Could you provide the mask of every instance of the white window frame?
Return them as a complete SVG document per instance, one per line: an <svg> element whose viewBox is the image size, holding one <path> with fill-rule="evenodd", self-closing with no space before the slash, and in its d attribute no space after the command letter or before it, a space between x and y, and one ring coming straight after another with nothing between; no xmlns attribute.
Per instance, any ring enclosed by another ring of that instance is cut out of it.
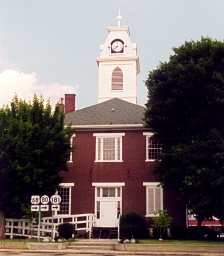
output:
<svg viewBox="0 0 224 256"><path fill-rule="evenodd" d="M70 158L68 162L71 163L73 162L73 158L72 160L73 156L73 152L71 150L70 154ZM71 137L70 142L71 148L73 145L73 139L76 135L77 134L73 134Z"/></svg>
<svg viewBox="0 0 224 256"><path fill-rule="evenodd" d="M95 133L92 135L96 137L95 160L95 162L123 162L122 157L122 136L125 136L125 133ZM114 138L115 140L115 159L113 160L104 160L103 157L103 151L101 148L100 152L100 156L99 158L98 152L98 148L99 140L101 144L101 140L105 138ZM118 153L117 155L118 149L118 137L120 140L120 152L119 150L120 159L118 159Z"/></svg>
<svg viewBox="0 0 224 256"><path fill-rule="evenodd" d="M143 186L147 187L146 188L146 213L145 217L154 217L154 211L163 210L163 188L162 188L160 183L158 182L143 182ZM150 197L149 199L148 191L149 189L153 190L153 199L150 200L153 200L153 212L148 212L149 210L149 203ZM159 201L160 199L160 207L158 208L156 208L156 189L160 189L160 196Z"/></svg>
<svg viewBox="0 0 224 256"><path fill-rule="evenodd" d="M149 158L149 149L148 145L150 137L154 136L153 135L153 133L149 132L143 132L143 135L146 136L146 160L144 161L149 162L153 162L156 160L154 159ZM163 149L161 148L156 148L161 151Z"/></svg>
<svg viewBox="0 0 224 256"><path fill-rule="evenodd" d="M74 183L62 183L58 186L64 188L69 188L69 210L68 214L60 214L58 213L59 211L56 212L56 215L62 216L66 216L71 215L71 189L74 185Z"/></svg>

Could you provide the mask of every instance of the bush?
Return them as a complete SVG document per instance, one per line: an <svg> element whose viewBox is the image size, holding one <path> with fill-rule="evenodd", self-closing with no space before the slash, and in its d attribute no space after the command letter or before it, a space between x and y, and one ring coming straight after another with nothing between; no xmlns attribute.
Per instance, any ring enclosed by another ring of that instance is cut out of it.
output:
<svg viewBox="0 0 224 256"><path fill-rule="evenodd" d="M73 235L75 230L74 224L68 223L61 223L63 224L59 224L58 228L59 236L65 239L68 239L72 237L72 233Z"/></svg>
<svg viewBox="0 0 224 256"><path fill-rule="evenodd" d="M187 233L188 231L186 227L182 226L171 226L170 231L171 234L174 239L176 239L183 240L188 238Z"/></svg>
<svg viewBox="0 0 224 256"><path fill-rule="evenodd" d="M159 210L156 212L154 212L154 216L156 216L152 218L152 220L154 224L152 225L157 231L159 235L159 239L163 239L162 238L167 232L167 228L169 227L172 220L172 218L167 212L167 210Z"/></svg>
<svg viewBox="0 0 224 256"><path fill-rule="evenodd" d="M143 239L147 237L147 233L146 222L144 218L139 215L135 213L126 213L128 214L123 214L120 219L120 228L121 238L128 238Z"/></svg>

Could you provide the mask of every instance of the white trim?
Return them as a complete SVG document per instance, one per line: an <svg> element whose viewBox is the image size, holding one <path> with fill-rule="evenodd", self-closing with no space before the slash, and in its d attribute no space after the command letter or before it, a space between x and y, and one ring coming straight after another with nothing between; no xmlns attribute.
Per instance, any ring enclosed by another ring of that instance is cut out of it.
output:
<svg viewBox="0 0 224 256"><path fill-rule="evenodd" d="M100 183L102 182L97 183L93 182L92 185L92 186L99 187L118 187L125 186L125 183L124 182L118 183L116 182L112 183L104 182Z"/></svg>
<svg viewBox="0 0 224 256"><path fill-rule="evenodd" d="M145 162L153 162L156 160L154 159L149 159L149 141L150 137L154 135L154 133L150 132L143 132L143 136L146 136L146 158ZM156 149L158 149L157 147Z"/></svg>
<svg viewBox="0 0 224 256"><path fill-rule="evenodd" d="M151 132L143 132L144 137L145 136L149 136L149 137L155 134Z"/></svg>
<svg viewBox="0 0 224 256"><path fill-rule="evenodd" d="M93 136L100 137L106 137L104 138L111 137L113 138L118 137L125 136L125 133L93 133Z"/></svg>
<svg viewBox="0 0 224 256"><path fill-rule="evenodd" d="M62 187L69 187L74 186L74 183L60 183L59 186Z"/></svg>
<svg viewBox="0 0 224 256"><path fill-rule="evenodd" d="M67 216L71 215L71 207L72 197L71 199L72 195L72 191L71 190L74 185L74 183L61 183L58 185L62 188L69 188L69 201L68 210L68 214L58 214L58 212L61 212L59 211L58 210L56 215L61 216Z"/></svg>
<svg viewBox="0 0 224 256"><path fill-rule="evenodd" d="M70 145L73 146L73 139L76 135L77 134L73 134L71 137L70 141ZM73 162L72 158L73 154L72 150L70 153L70 158L68 162L71 163Z"/></svg>
<svg viewBox="0 0 224 256"><path fill-rule="evenodd" d="M143 186L147 187L146 188L146 214L145 217L154 217L154 213L152 214L153 213L149 213L147 212L148 210L148 205L149 201L148 194L148 189L153 189L154 197L153 195L154 211L155 209L155 203L156 199L155 198L155 189L158 188L161 190L160 195L160 202L161 210L163 210L163 188L161 187L161 183L159 182L143 182Z"/></svg>
<svg viewBox="0 0 224 256"><path fill-rule="evenodd" d="M122 136L125 136L125 133L93 133L93 137L94 135L96 138L95 157L95 162L123 162L122 157ZM104 139L109 138L116 140L115 141L115 147L114 151L115 155L115 159L105 160L103 157L104 149L103 151ZM118 144L119 146L119 153L118 150ZM120 156L118 160L118 155ZM100 146L100 151L99 149Z"/></svg>
<svg viewBox="0 0 224 256"><path fill-rule="evenodd" d="M109 124L105 125L73 125L70 127L80 129L85 128L83 129L87 128L86 129L90 128L94 129L109 128L143 128L144 126L144 124ZM69 126L65 126L65 128L67 127Z"/></svg>
<svg viewBox="0 0 224 256"><path fill-rule="evenodd" d="M159 182L143 182L143 186L147 186L156 187L162 184Z"/></svg>

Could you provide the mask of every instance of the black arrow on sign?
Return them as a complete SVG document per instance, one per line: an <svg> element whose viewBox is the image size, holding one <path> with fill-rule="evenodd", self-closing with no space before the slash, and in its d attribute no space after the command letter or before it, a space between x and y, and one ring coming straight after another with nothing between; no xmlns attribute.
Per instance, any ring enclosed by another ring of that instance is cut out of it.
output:
<svg viewBox="0 0 224 256"><path fill-rule="evenodd" d="M42 205L42 209L47 209L47 206L43 207Z"/></svg>
<svg viewBox="0 0 224 256"><path fill-rule="evenodd" d="M38 207L31 207L34 209L38 209Z"/></svg>
<svg viewBox="0 0 224 256"><path fill-rule="evenodd" d="M51 207L54 209L58 209L60 207L56 206Z"/></svg>

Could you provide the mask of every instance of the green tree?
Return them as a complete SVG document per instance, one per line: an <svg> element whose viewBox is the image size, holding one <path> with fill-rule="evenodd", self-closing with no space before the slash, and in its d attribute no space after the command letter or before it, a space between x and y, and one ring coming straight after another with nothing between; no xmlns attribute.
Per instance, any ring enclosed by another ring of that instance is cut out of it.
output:
<svg viewBox="0 0 224 256"><path fill-rule="evenodd" d="M31 195L54 194L55 190L61 182L60 171L68 171L67 161L73 149L70 144L70 139L75 130L69 126L64 129L64 114L60 113L58 104L53 111L49 101L45 104L43 98L35 95L31 101L27 102L20 99L16 95L12 100L10 106L3 106L0 110L0 238L4 238L4 217L14 217L19 218L23 216L26 211L25 209L29 208Z"/></svg>
<svg viewBox="0 0 224 256"><path fill-rule="evenodd" d="M162 238L166 232L168 227L169 227L173 218L167 213L167 210L159 210L156 212L154 212L154 216L156 216L152 218L154 224L153 225L153 226L157 231L159 235L159 240L162 240Z"/></svg>
<svg viewBox="0 0 224 256"><path fill-rule="evenodd" d="M186 205L197 217L199 227L203 219L211 219L213 215L223 219L223 199L224 177L224 42L202 37L200 41L194 41L186 42L178 48L173 48L174 53L170 58L168 62L160 63L157 69L150 72L148 77L145 83L148 89L148 95L147 110L145 114L145 121L148 127L152 128L154 132L154 139L161 141L163 148L162 153L157 157L160 162L154 172L159 175L163 186L173 190Z"/></svg>

